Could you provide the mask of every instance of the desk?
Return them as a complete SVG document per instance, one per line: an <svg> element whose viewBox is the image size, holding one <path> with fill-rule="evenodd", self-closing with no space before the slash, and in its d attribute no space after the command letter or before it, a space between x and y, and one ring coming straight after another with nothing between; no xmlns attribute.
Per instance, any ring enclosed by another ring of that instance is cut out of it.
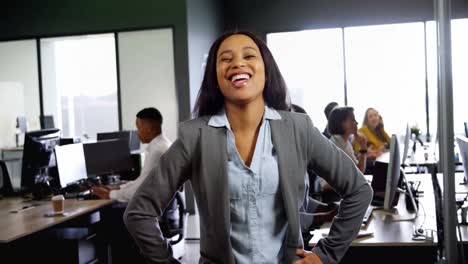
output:
<svg viewBox="0 0 468 264"><path fill-rule="evenodd" d="M17 147L13 148L9 148L3 149L1 151L1 159L21 159L23 154L23 147Z"/></svg>
<svg viewBox="0 0 468 264"><path fill-rule="evenodd" d="M19 198L0 199L0 254L2 261L6 259L8 263L25 263L26 259L32 255L37 263L86 263L99 259L99 261L106 259L105 246L101 241L99 235L96 235L99 223L99 215L97 211L105 208L113 202L109 200L88 200L84 201L74 200L65 200L65 211L68 216L45 217L44 214L53 210L50 201L37 201L25 202ZM35 203L36 206L18 213L9 212Z"/></svg>
<svg viewBox="0 0 468 264"><path fill-rule="evenodd" d="M461 184L459 183L463 182L464 176L464 172L460 172L462 173L455 173L455 195L457 200L460 199L466 198L468 194L468 184ZM468 225L464 225L460 224L460 226L461 239L460 239L457 231L457 236L463 245L465 260L468 255ZM441 188L442 193L443 191L443 176L442 172L437 174L437 179ZM458 222L459 224L461 220L460 213L461 215L461 210L457 210L457 216ZM464 206L468 205L465 201Z"/></svg>
<svg viewBox="0 0 468 264"><path fill-rule="evenodd" d="M41 201L41 202L34 201L30 202L23 202L23 199L17 198L0 200L0 243L8 243L20 238L24 237L65 222L80 216L94 212L101 208L111 204L112 200L88 200L84 201L72 200L65 200L65 212L69 214L67 216L51 217L44 217L45 213L52 211L52 207L50 202ZM33 204L39 204L35 207L18 213L10 213L10 211L20 208L26 205L30 205Z"/></svg>
<svg viewBox="0 0 468 264"><path fill-rule="evenodd" d="M457 172L459 173L455 173L455 193L458 195L464 194L468 194L468 184L462 184L464 180L464 172ZM441 188L443 191L443 175L442 173L438 173L437 176L438 181Z"/></svg>
<svg viewBox="0 0 468 264"><path fill-rule="evenodd" d="M1 158L5 163L13 187L15 188L19 188L20 186L21 179L22 163L23 149L21 146L20 148L2 149L1 152Z"/></svg>
<svg viewBox="0 0 468 264"><path fill-rule="evenodd" d="M420 190L424 190L423 196L419 198L419 202L423 205L424 210L420 209L418 217L412 221L393 221L388 218L388 214L381 210L374 211L366 229L375 233L372 236L364 237L354 240L348 252L341 263L404 263L431 263L435 262L437 247L437 235L434 233L434 241L416 241L412 240L413 226L422 224L424 212L426 217L423 228L429 230L437 230L437 224L435 214L435 202L433 193L432 183L430 175L424 174L407 175L408 181L417 181L421 182ZM406 209L403 195L400 195L399 203L396 208L402 217L409 218L411 215ZM309 242L309 246L314 246L321 238L327 227L313 231L314 236ZM365 178L372 178L368 176Z"/></svg>

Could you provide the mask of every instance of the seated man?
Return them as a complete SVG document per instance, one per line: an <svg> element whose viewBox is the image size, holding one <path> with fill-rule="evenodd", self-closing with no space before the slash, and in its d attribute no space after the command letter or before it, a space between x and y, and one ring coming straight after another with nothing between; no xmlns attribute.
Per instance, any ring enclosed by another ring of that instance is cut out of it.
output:
<svg viewBox="0 0 468 264"><path fill-rule="evenodd" d="M329 119L330 114L334 108L338 107L338 103L334 102L331 102L325 107L324 112L325 115L327 120ZM328 130L328 126L327 126L322 133L323 135L329 139L331 138L331 136Z"/></svg>
<svg viewBox="0 0 468 264"><path fill-rule="evenodd" d="M156 108L145 108L136 115L136 125L141 142L148 145L145 151L145 161L140 175L136 180L128 182L114 189L103 187L93 187L91 191L94 194L103 199L110 199L125 203L129 202L135 192L149 174L157 165L162 154L170 147L171 143L162 132L162 123L163 119L161 114Z"/></svg>

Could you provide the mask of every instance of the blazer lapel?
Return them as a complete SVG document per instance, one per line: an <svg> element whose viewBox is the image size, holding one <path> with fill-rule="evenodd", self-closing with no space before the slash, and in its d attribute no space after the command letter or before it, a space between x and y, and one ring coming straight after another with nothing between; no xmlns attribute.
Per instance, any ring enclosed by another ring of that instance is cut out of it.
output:
<svg viewBox="0 0 468 264"><path fill-rule="evenodd" d="M296 148L293 126L289 120L283 116L283 118L279 120L270 120L273 144L276 150L278 161L281 192L283 197L283 201L289 225L288 247L298 247L299 225L297 203L297 198L298 187L296 179L298 168L295 168L296 164L299 166Z"/></svg>
<svg viewBox="0 0 468 264"><path fill-rule="evenodd" d="M227 151L226 132L225 128L218 128L206 126L201 129L201 165L200 169L202 170L200 175L203 179L202 186L206 186L205 194L206 196L207 208L209 208L210 219L219 219L219 221L212 223L215 234L221 238L217 245L211 245L218 247L221 255L224 251L229 253L222 262L234 263L233 253L230 241L230 207L228 183L227 170Z"/></svg>

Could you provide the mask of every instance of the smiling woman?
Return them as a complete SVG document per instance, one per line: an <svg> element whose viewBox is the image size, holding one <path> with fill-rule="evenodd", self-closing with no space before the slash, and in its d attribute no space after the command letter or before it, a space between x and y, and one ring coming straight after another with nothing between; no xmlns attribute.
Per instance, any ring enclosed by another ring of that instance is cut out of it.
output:
<svg viewBox="0 0 468 264"><path fill-rule="evenodd" d="M226 39L220 46L217 57L217 78L219 86L227 104L243 105L257 101L263 101L262 94L265 81L265 71L262 56L252 39L244 35L235 35Z"/></svg>
<svg viewBox="0 0 468 264"><path fill-rule="evenodd" d="M234 74L236 70L240 73L245 73L249 75L249 82L254 72L247 72L255 69L246 69L247 62L251 68L255 64L257 70L261 63L263 73L258 74L255 81L261 83L263 97L267 105L278 110L289 110L289 98L287 94L286 84L272 55L265 43L253 34L249 32L239 32L239 34L226 34L217 39L213 44L209 54L205 74L201 86L197 102L195 106L194 115L200 117L206 115L214 115L223 107L225 99L221 89L222 83L232 81L227 79L235 76L219 76L221 72L226 71L226 67L233 63L239 63L239 59L244 57L240 65L235 66L235 70L231 70L230 74ZM234 58L233 50L227 48L237 39L242 42L240 48L242 52L236 51L238 58ZM258 76L263 76L263 83L259 78Z"/></svg>
<svg viewBox="0 0 468 264"><path fill-rule="evenodd" d="M178 189L186 180L191 182L199 209L201 263L334 263L338 263L359 231L363 217L372 197L372 190L351 159L321 135L306 115L289 112L289 105L286 86L275 62L265 43L250 32L227 33L215 41L210 50L206 68L195 111L198 118L182 123L179 128L179 137L161 159L156 171L146 179L128 205L124 218L129 231L150 263L179 263L174 259L170 246L158 227L157 220ZM343 197L338 215L334 221L329 236L319 242L312 252L304 251L298 216L298 205L303 202L305 186L304 176L309 170L317 171Z"/></svg>

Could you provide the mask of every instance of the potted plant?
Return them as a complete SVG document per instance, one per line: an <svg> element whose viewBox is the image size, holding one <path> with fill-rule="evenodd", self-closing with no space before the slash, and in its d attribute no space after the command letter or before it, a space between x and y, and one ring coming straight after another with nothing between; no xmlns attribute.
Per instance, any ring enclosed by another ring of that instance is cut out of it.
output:
<svg viewBox="0 0 468 264"><path fill-rule="evenodd" d="M412 137L412 139L414 135L414 137L413 142L414 140L413 148L413 152L417 151L416 150L416 145L418 141L423 147L423 143L421 139L419 138L420 134L420 130L416 124L414 127L413 125L410 129Z"/></svg>

